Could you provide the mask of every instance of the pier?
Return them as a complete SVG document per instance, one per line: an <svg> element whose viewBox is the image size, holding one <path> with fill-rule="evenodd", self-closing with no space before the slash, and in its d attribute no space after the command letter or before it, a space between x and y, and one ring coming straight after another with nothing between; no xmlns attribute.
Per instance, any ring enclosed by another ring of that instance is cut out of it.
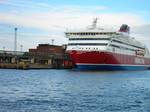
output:
<svg viewBox="0 0 150 112"><path fill-rule="evenodd" d="M0 53L0 68L13 69L71 69L73 66L73 64L69 56L70 55L65 52L65 46L61 46L45 44L40 44L36 47L38 48L31 49L30 48L28 52L22 52L16 51L18 52L11 51L7 51L1 50Z"/></svg>

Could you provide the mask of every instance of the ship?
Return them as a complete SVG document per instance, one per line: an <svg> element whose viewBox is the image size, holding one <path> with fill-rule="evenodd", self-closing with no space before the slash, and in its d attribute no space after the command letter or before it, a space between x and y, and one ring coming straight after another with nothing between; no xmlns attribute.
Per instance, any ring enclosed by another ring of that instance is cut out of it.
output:
<svg viewBox="0 0 150 112"><path fill-rule="evenodd" d="M111 28L104 28L106 29L97 26L97 23L98 19L96 18L91 25L84 29L73 30L69 30L65 32L65 35L68 39L67 49L66 50L69 54L75 66L75 68L83 70L143 70L150 69L150 53L147 47L133 37L130 36L130 27L126 24L122 24L118 31Z"/></svg>

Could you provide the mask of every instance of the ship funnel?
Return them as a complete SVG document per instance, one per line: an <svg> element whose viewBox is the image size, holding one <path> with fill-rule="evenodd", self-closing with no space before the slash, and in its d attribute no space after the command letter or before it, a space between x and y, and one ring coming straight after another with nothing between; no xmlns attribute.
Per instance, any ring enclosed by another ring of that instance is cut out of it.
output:
<svg viewBox="0 0 150 112"><path fill-rule="evenodd" d="M119 30L119 32L124 32L129 34L130 32L130 27L128 25L124 24L123 23Z"/></svg>

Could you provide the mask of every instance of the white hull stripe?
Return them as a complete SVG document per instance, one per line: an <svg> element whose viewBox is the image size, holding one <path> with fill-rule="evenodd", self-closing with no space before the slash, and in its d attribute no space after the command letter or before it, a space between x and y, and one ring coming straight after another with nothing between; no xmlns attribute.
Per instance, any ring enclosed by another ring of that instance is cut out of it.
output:
<svg viewBox="0 0 150 112"><path fill-rule="evenodd" d="M102 66L149 66L150 68L150 65L137 65L125 64L97 64L85 63L76 63L76 65L89 65Z"/></svg>

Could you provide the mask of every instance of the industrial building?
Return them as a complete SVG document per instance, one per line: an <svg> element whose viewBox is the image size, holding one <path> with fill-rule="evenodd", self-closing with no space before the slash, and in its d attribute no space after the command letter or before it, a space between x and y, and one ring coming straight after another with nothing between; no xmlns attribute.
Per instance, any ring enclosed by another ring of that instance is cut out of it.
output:
<svg viewBox="0 0 150 112"><path fill-rule="evenodd" d="M29 69L48 69L53 68L57 69L68 68L72 68L73 66L72 62L69 56L65 51L65 46L52 45L48 44L40 44L35 48L29 49L29 51L27 52L14 52L16 53L9 51L1 51L0 54L0 67L3 68L22 68L27 67Z"/></svg>

